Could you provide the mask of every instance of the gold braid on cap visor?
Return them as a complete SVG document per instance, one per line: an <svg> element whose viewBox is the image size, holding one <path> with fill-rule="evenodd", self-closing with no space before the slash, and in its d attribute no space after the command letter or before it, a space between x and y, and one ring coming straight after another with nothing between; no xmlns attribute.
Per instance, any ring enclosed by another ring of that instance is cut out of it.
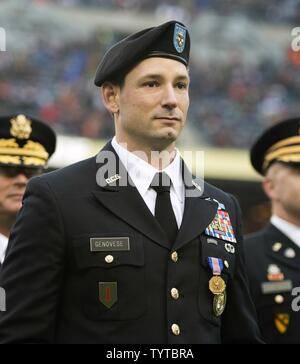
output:
<svg viewBox="0 0 300 364"><path fill-rule="evenodd" d="M300 162L300 135L298 136L291 137L277 143L270 148L267 152L264 159L263 170L266 170L273 161L286 162L286 163L291 162L296 162L294 163Z"/></svg>
<svg viewBox="0 0 300 364"><path fill-rule="evenodd" d="M40 143L29 140L23 147L20 147L15 139L0 139L0 163L30 166L30 165L37 166L45 166L49 158L49 154L44 147Z"/></svg>

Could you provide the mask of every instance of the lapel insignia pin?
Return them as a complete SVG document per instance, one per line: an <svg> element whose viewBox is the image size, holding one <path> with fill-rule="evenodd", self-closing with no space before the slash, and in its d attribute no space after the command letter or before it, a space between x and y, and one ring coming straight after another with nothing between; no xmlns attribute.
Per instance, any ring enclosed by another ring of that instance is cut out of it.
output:
<svg viewBox="0 0 300 364"><path fill-rule="evenodd" d="M111 184L121 179L121 176L117 174L117 175L111 177L107 179L106 178L106 183L109 184Z"/></svg>
<svg viewBox="0 0 300 364"><path fill-rule="evenodd" d="M212 200L217 203L218 203L218 210L224 210L225 211L226 210L225 205L219 202L218 200L214 199Z"/></svg>
<svg viewBox="0 0 300 364"><path fill-rule="evenodd" d="M294 249L290 248L286 250L285 249L284 256L289 259L294 259L296 257L296 253Z"/></svg>

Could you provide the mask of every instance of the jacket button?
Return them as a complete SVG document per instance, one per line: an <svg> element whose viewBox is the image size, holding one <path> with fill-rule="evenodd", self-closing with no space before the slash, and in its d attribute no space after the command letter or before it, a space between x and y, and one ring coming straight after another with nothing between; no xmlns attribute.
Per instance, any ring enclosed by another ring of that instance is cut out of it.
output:
<svg viewBox="0 0 300 364"><path fill-rule="evenodd" d="M171 328L172 332L175 336L179 336L181 332L180 329L180 328L177 324L173 324Z"/></svg>
<svg viewBox="0 0 300 364"><path fill-rule="evenodd" d="M105 257L105 262L108 264L112 264L114 261L114 257L111 255L109 255Z"/></svg>
<svg viewBox="0 0 300 364"><path fill-rule="evenodd" d="M171 260L175 263L177 263L179 258L178 255L178 254L176 251L172 253L171 256Z"/></svg>
<svg viewBox="0 0 300 364"><path fill-rule="evenodd" d="M283 247L282 243L278 242L274 244L272 248L273 252L279 252L282 248Z"/></svg>
<svg viewBox="0 0 300 364"><path fill-rule="evenodd" d="M179 292L178 289L174 288L171 290L171 296L174 300L178 300L180 295L179 296Z"/></svg>
<svg viewBox="0 0 300 364"><path fill-rule="evenodd" d="M285 301L283 296L281 295L277 295L275 298L275 302L278 304L283 304L284 302Z"/></svg>

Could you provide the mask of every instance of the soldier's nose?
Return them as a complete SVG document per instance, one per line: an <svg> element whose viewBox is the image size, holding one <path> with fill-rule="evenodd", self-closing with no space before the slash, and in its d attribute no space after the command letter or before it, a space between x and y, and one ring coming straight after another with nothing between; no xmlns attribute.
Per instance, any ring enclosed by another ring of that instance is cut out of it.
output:
<svg viewBox="0 0 300 364"><path fill-rule="evenodd" d="M28 177L25 174L21 173L17 175L14 179L14 183L18 185L26 185L28 181Z"/></svg>

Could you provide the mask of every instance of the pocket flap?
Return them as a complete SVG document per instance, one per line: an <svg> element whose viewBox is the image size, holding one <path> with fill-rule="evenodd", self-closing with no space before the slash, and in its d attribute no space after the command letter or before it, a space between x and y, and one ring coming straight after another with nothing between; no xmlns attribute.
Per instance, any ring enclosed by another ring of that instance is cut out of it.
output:
<svg viewBox="0 0 300 364"><path fill-rule="evenodd" d="M123 265L142 266L144 265L144 252L142 236L123 233L102 233L92 233L74 237L73 240L74 253L77 266L80 269L93 268L104 268L109 269Z"/></svg>

